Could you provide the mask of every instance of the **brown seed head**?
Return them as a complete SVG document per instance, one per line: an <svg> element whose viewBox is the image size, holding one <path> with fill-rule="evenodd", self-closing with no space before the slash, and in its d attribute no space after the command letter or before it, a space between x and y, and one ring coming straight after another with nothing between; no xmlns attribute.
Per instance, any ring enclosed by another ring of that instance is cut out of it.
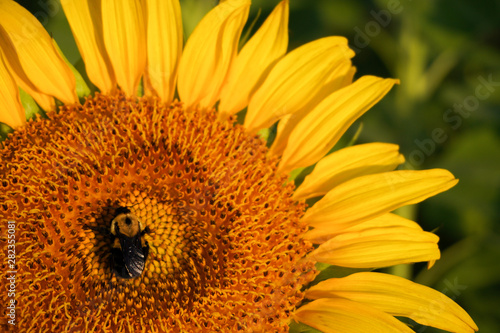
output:
<svg viewBox="0 0 500 333"><path fill-rule="evenodd" d="M232 331L256 332L287 331L290 314L302 299L301 287L316 276L313 263L303 258L313 247L300 238L307 228L299 221L306 206L292 200L293 185L285 185L286 177L276 172L276 159L268 158L265 144L230 121L218 122L214 111L187 113L179 103L165 107L155 100L126 98L122 95L106 96L97 94L82 106L65 106L49 120L39 119L18 130L5 141L0 153L0 211L2 248L7 249L7 220L16 222L16 269L17 330L33 332L97 331L122 332L153 331L167 332ZM115 277L111 265L111 241L109 229L116 208L125 205L152 231L145 235L151 250L143 273L139 278L127 280ZM5 288L9 261L2 260L1 285ZM2 330L8 329L5 313L2 317ZM7 304L7 293L2 292L2 304Z"/></svg>

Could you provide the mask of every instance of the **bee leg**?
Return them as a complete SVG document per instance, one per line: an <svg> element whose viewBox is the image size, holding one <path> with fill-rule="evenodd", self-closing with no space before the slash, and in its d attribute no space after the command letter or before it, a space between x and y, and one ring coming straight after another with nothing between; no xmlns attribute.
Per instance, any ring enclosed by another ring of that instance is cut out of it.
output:
<svg viewBox="0 0 500 333"><path fill-rule="evenodd" d="M142 236L146 234L151 232L150 228L147 226L143 229L145 230L142 230L140 235Z"/></svg>
<svg viewBox="0 0 500 333"><path fill-rule="evenodd" d="M144 262L147 259L149 251L149 245L147 241L144 242L144 247L142 247L143 252L144 256Z"/></svg>

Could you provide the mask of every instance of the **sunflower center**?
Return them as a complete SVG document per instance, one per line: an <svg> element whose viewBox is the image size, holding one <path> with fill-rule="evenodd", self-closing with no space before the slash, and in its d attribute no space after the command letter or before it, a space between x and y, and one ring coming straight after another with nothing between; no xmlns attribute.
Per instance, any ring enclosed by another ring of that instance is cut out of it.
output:
<svg viewBox="0 0 500 333"><path fill-rule="evenodd" d="M290 313L302 299L301 287L315 276L313 264L303 258L313 247L300 238L307 228L299 222L305 207L291 199L293 185L285 185L286 177L276 172L276 159L268 159L266 145L257 137L248 135L240 126L218 121L214 110L186 112L181 104L163 105L148 99L126 99L123 95L107 96L97 94L82 106L66 106L49 120L35 121L8 140L2 151L4 193L17 193L14 197L3 197L2 215L16 216L21 231L18 249L20 280L20 302L27 313L37 313L36 328L57 331L83 329L87 331L107 329L114 331L138 330L199 331L287 331ZM143 236L149 245L149 253L141 275L132 279L123 279L114 275L111 254L113 244L109 229L118 207L128 207L149 231ZM30 289L42 291L44 297L34 297Z"/></svg>

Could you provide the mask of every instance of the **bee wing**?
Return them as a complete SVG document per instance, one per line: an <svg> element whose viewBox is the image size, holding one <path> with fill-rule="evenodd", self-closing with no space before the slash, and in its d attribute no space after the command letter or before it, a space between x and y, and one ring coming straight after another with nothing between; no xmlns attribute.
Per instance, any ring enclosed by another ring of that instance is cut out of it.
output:
<svg viewBox="0 0 500 333"><path fill-rule="evenodd" d="M130 238L126 237L122 237L120 240L120 244L122 249L123 257L123 263L126 269L131 277L137 277L141 275L144 269L146 258L145 254L143 250L139 236Z"/></svg>

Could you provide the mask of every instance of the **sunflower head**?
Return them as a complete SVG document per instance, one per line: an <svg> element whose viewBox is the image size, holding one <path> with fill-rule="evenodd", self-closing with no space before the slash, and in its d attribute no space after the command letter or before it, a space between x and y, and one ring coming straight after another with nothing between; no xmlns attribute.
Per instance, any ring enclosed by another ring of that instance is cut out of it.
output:
<svg viewBox="0 0 500 333"><path fill-rule="evenodd" d="M238 44L251 2L244 0L225 0L203 18L183 48L179 1L61 1L86 66L87 76L99 91L91 95L79 73L68 65L38 21L12 0L0 0L0 80L4 88L0 120L16 130L3 142L0 151L0 243L15 248L15 258L2 260L2 286L8 289L8 277L14 274L15 295L1 294L5 305L14 299L14 325L9 320L10 309L6 309L1 324L3 330L16 329L23 332L288 332L292 322L300 322L325 332L364 332L375 327L385 332L412 332L395 315L440 328L471 332L478 328L467 314L451 300L429 288L386 274L367 272L341 274L340 266L363 271L404 263L439 260L438 236L422 230L416 223L391 213L395 208L416 203L453 186L457 182L447 170L393 171L404 160L395 145L378 143L353 146L329 153L348 127L391 89L397 80L365 76L353 82L352 52L343 37L325 37L287 53L288 0L282 1L239 51ZM290 171L314 165L314 169L297 189ZM27 123L24 113L30 105L45 111ZM424 305L432 299L445 309L438 315ZM36 38L27 38L17 26L24 21ZM266 142L261 135L270 125L276 134ZM324 269L338 271L334 279Z"/></svg>

